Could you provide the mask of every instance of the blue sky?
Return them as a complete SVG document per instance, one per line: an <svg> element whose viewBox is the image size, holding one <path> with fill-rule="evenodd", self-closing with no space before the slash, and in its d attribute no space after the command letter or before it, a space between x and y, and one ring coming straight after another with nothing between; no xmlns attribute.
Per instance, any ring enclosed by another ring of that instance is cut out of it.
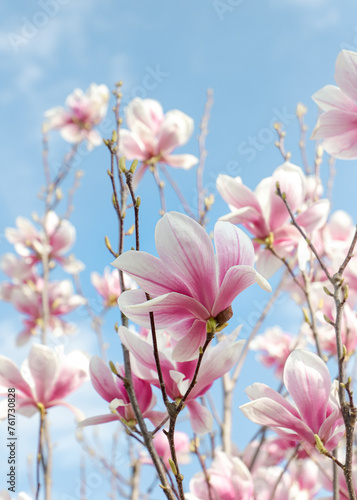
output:
<svg viewBox="0 0 357 500"><path fill-rule="evenodd" d="M227 207L215 191L215 177L232 169L252 189L262 177L269 176L282 161L274 145L275 138L269 131L274 120L282 120L287 126L287 147L293 153L292 162L300 163L297 146L298 130L293 114L298 101L305 103L310 109L308 120L311 131L318 112L310 96L325 84L333 83L335 58L341 49L357 50L357 7L354 1L336 2L332 0L203 0L172 2L159 1L89 0L53 0L49 2L18 1L0 5L0 69L2 73L0 99L2 114L0 132L2 152L0 194L0 254L12 250L3 235L4 228L13 226L17 215L29 216L34 210L41 214L42 206L36 195L43 182L41 159L41 125L44 111L63 102L75 87L86 89L91 82L105 83L112 89L114 81L123 80L124 103L136 96L158 99L165 110L180 109L195 119L195 132L190 142L182 151L198 155L197 137L207 88L214 88L214 101L207 142L208 155L204 186L216 195L216 202L210 217L210 231L217 218L227 212ZM80 166L85 172L80 191L76 195L72 221L77 227L76 255L88 266L81 279L89 299L97 300L90 286L89 270L101 271L111 260L103 244L104 235L115 237L116 225L110 202L110 187L106 173L109 163L105 148L101 147L84 157ZM67 434L72 421L69 416L54 418L53 428L61 421L58 440L58 470L54 486L58 495L64 492L61 478L65 473L72 496L78 475L77 457L68 458L64 443L72 446ZM147 175L139 189L142 200L142 248L154 253L153 231L158 218L159 202L154 181ZM357 180L354 162L337 163L337 175L333 207L348 210L356 221L356 205L352 193ZM20 361L26 357L29 345L17 350L14 346L14 338L20 327L20 321L8 304L0 304L1 320L0 352ZM242 321L267 298L256 286L246 292L235 308L235 317ZM80 332L70 343L69 348L83 347L94 355L96 346L88 324L79 315ZM177 172L173 175L182 186L190 203L195 201L195 173ZM300 316L296 309L285 307L279 314L279 321L287 329L296 329ZM56 134L51 134L51 165L60 160L67 147ZM112 333L112 325L118 318L114 311L106 325L105 337L112 345L113 359L120 350ZM239 402L245 401L242 390L257 374L256 368L244 373L237 396ZM86 390L77 400L93 413L93 404L88 401L90 391ZM22 418L17 421L24 434L30 433L34 422ZM245 434L255 429L237 411L234 418L246 428ZM178 202L169 191L168 207L180 211ZM29 491L23 461L20 487ZM95 487L90 498L102 498L102 488ZM24 458L31 446L24 437L22 453ZM148 74L155 75L156 85L146 86ZM273 314L266 324L275 324L278 320ZM240 445L246 442L241 434L235 438ZM102 405L96 398L95 405Z"/></svg>

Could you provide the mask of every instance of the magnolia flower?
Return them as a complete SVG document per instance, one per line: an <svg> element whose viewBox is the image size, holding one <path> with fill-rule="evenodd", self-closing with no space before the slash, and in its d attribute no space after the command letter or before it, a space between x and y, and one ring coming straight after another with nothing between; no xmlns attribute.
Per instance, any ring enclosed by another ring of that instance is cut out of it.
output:
<svg viewBox="0 0 357 500"><path fill-rule="evenodd" d="M73 351L65 356L61 350L54 350L47 346L34 344L31 348L28 358L23 364L20 371L16 366L14 362L8 358L0 355L0 385L4 388L12 387L16 389L16 411L21 414L30 417L38 411L41 404L45 409L60 405L67 407L75 414L77 418L82 418L82 413L63 399L77 389L88 379L88 360L85 354L79 351ZM0 402L0 418L7 419L7 399ZM8 394L2 389L2 395Z"/></svg>
<svg viewBox="0 0 357 500"><path fill-rule="evenodd" d="M215 243L217 255L215 255L212 243L206 232L197 222L183 214L172 212L167 214L157 223L155 235L156 246L159 258L153 256L145 252L129 251L118 257L113 264L133 278L144 290L133 290L125 292L119 297L119 308L134 322L145 327L150 327L149 311L154 313L156 327L168 331L177 342L173 352L173 359L180 361L188 361L198 356L199 347L204 345L207 335L207 320L214 319L219 329L232 315L231 304L235 297L250 285L257 282L266 290L271 291L270 284L253 268L254 260L253 246L247 235L229 223L219 222L215 225ZM145 292L149 293L152 300L146 300Z"/></svg>
<svg viewBox="0 0 357 500"><path fill-rule="evenodd" d="M214 460L207 471L209 478L210 489L213 500L251 500L254 498L253 487L253 479L248 469L239 458L230 456L221 451L216 451ZM185 495L186 500L206 500L210 498L207 481L202 471L200 472L191 479L189 486L191 492Z"/></svg>
<svg viewBox="0 0 357 500"><path fill-rule="evenodd" d="M99 294L103 299L103 305L107 308L117 306L117 301L122 291L121 291L119 279L119 275L117 270L113 270L111 271L107 268L105 268L103 276L96 272L91 272L91 282L94 287ZM131 289L136 287L131 278L124 274L124 281L125 289Z"/></svg>
<svg viewBox="0 0 357 500"><path fill-rule="evenodd" d="M312 139L318 140L323 139L323 147L329 154L337 158L344 159L353 159L357 158L357 132L356 128L357 114L357 92L356 88L357 78L357 53L346 50L342 50L337 57L335 71L335 79L338 86L328 85L316 92L312 97L316 103L324 112L319 118L312 135Z"/></svg>
<svg viewBox="0 0 357 500"><path fill-rule="evenodd" d="M66 102L67 109L60 107L56 107L49 110L45 113L46 121L44 125L45 130L59 129L62 137L67 141L71 143L77 144L84 140L87 140L87 148L90 149L101 144L101 136L94 128L102 121L106 114L110 96L109 89L104 85L91 84L86 93L83 90L76 88L73 93L67 97Z"/></svg>
<svg viewBox="0 0 357 500"><path fill-rule="evenodd" d="M244 341L236 341L237 331L223 339L218 345L209 348L203 356L196 383L185 401L185 405L189 411L191 424L194 432L201 434L211 431L213 423L211 412L196 400L209 390L214 381L230 370L238 360L243 347ZM172 357L173 349L166 346L159 351L160 363L167 394L173 401L179 401L185 394L193 377L197 361L175 362ZM160 386L151 342L124 327L119 327L119 336L123 345L127 347L133 359L133 365L138 376L156 386ZM160 339L161 333L157 331L157 335Z"/></svg>
<svg viewBox="0 0 357 500"><path fill-rule="evenodd" d="M95 425L115 421L122 420L129 426L136 425L136 417L123 382L119 377L113 375L111 371L101 358L95 356L91 359L90 366L90 376L93 387L102 398L109 403L110 414L100 415L88 418L80 422L80 426ZM158 425L165 417L165 413L152 410L156 403L156 398L153 394L150 384L146 381L142 380L132 373L133 385L138 402L139 407L144 418L150 419L154 425ZM125 376L124 367L118 365L116 368L117 372L123 377Z"/></svg>
<svg viewBox="0 0 357 500"><path fill-rule="evenodd" d="M17 310L27 315L25 322L25 330L21 332L17 342L19 346L24 343L34 334L37 327L41 327L43 324L44 313L43 308L43 293L44 280L38 277L35 283L31 281L17 286L12 287L8 298ZM71 333L73 329L68 323L64 322L61 316L69 313L86 302L83 297L74 293L71 281L67 280L48 282L48 295L49 313L48 324L55 336L59 336Z"/></svg>
<svg viewBox="0 0 357 500"><path fill-rule="evenodd" d="M323 226L327 218L329 207L329 200L319 200L312 203L306 196L306 180L301 168L288 162L286 162L275 170L272 176L262 180L253 193L248 187L244 186L240 177L233 178L226 175L219 175L217 181L217 188L222 197L229 205L231 212L220 219L236 224L241 224L254 235L254 246L257 252L257 269L267 278L273 275L282 264L282 260L274 256L272 249L281 257L290 257L302 237L296 228L290 224L290 215L283 202L276 193L276 185L278 181L282 193L285 193L287 201L293 213L300 209L300 213L296 218L297 222L309 232Z"/></svg>
<svg viewBox="0 0 357 500"><path fill-rule="evenodd" d="M256 439L250 442L246 447L241 458L250 470L253 474L259 467L268 467L277 465L284 459L293 452L295 453L296 445L297 445L296 441L291 441L285 438L269 436L262 443L260 440ZM259 449L259 454L256 453Z"/></svg>
<svg viewBox="0 0 357 500"><path fill-rule="evenodd" d="M302 338L297 338L290 334L283 331L280 327L276 326L276 327L269 328L262 334L257 336L250 342L249 347L251 350L262 351L262 353L258 359L265 367L274 367L276 376L281 377L285 363L289 355L294 349L303 347L305 342Z"/></svg>
<svg viewBox="0 0 357 500"><path fill-rule="evenodd" d="M14 244L16 252L21 256L26 258L26 262L34 264L40 261L45 252L48 256L49 260L55 260L62 265L63 269L70 273L77 273L84 269L84 265L79 261L75 260L73 256L66 256L64 255L74 244L76 232L74 227L67 219L60 219L55 212L49 211L43 222L43 229L39 230L27 219L22 217L17 217L16 222L17 228L7 228L5 231L5 236L10 243Z"/></svg>
<svg viewBox="0 0 357 500"><path fill-rule="evenodd" d="M177 460L179 464L186 464L190 462L190 441L189 437L186 433L178 431L174 431L174 437L176 456ZM169 457L171 459L171 454L168 440L166 435L161 431L154 436L153 442L154 445L159 457L163 460L167 468L170 469ZM147 456L142 458L142 463L152 464L152 460Z"/></svg>
<svg viewBox="0 0 357 500"><path fill-rule="evenodd" d="M173 167L178 168L189 169L198 162L198 158L190 154L180 154L176 155L172 154L173 150L187 142L192 134L194 125L192 118L178 110L171 110L164 115L163 110L159 102L151 99L145 99L135 98L129 104L125 110L126 121L130 130L121 129L119 141L121 152L130 160L137 159L143 162L135 174L135 184L139 182L148 166L147 162L151 160L155 162L163 162Z"/></svg>
<svg viewBox="0 0 357 500"><path fill-rule="evenodd" d="M331 384L330 374L325 364L317 355L305 350L296 350L291 353L285 364L283 380L288 391L296 404L296 408L277 392L264 384L256 383L246 389L247 394L252 401L240 407L245 416L255 423L272 427L278 435L294 440L298 440L308 452L315 449L315 434L319 437L325 448L331 451L337 446L345 430L338 400L336 383Z"/></svg>

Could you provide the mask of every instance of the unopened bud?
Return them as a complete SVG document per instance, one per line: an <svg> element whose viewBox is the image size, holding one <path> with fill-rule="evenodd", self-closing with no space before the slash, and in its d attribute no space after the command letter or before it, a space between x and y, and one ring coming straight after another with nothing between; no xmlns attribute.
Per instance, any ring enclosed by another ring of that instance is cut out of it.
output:
<svg viewBox="0 0 357 500"><path fill-rule="evenodd" d="M111 361L109 361L109 365L111 370L113 374L117 376L118 374L117 370L113 362Z"/></svg>
<svg viewBox="0 0 357 500"><path fill-rule="evenodd" d="M176 466L174 462L171 458L168 458L168 460L171 470L176 477L177 475L177 470Z"/></svg>
<svg viewBox="0 0 357 500"><path fill-rule="evenodd" d="M111 141L114 143L118 142L117 141L118 135L116 130L113 130L112 133Z"/></svg>
<svg viewBox="0 0 357 500"><path fill-rule="evenodd" d="M136 200L136 207L139 207L141 203L141 198L138 196Z"/></svg>
<svg viewBox="0 0 357 500"><path fill-rule="evenodd" d="M130 172L133 173L134 173L137 167L138 163L139 163L137 159L133 160L133 161L130 167Z"/></svg>
<svg viewBox="0 0 357 500"><path fill-rule="evenodd" d="M125 173L126 171L126 158L127 157L123 156L121 158L120 156L119 163L119 168L121 172Z"/></svg>
<svg viewBox="0 0 357 500"><path fill-rule="evenodd" d="M307 108L304 104L300 103L298 103L296 109L296 114L298 118L302 118L307 112Z"/></svg>

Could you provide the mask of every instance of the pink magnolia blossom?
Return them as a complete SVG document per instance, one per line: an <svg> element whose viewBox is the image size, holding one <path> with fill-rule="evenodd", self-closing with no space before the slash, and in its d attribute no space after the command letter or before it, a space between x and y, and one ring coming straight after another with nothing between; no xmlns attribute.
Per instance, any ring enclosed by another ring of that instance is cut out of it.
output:
<svg viewBox="0 0 357 500"><path fill-rule="evenodd" d="M259 467L268 467L277 465L289 455L293 452L295 452L297 442L286 439L287 438L268 436L261 444L261 441L257 439L251 441L245 449L241 458L243 461L252 472L256 471ZM258 455L255 454L259 448ZM253 460L254 458L254 463L251 467Z"/></svg>
<svg viewBox="0 0 357 500"><path fill-rule="evenodd" d="M94 287L99 294L103 299L103 304L105 308L113 307L117 307L117 302L120 295L122 291L121 291L119 279L119 275L117 270L113 270L111 271L107 268L105 268L103 276L96 272L91 272L91 282ZM137 288L129 276L124 275L124 284L126 289L130 289Z"/></svg>
<svg viewBox="0 0 357 500"><path fill-rule="evenodd" d="M18 345L25 343L35 333L37 328L42 326L44 314L43 307L43 298L42 293L44 284L43 279L38 278L35 283L31 281L17 286L13 286L9 292L8 300L12 303L17 310L27 315L25 322L25 329L20 334L17 341ZM49 282L48 287L49 315L48 326L52 329L52 333L56 336L66 335L72 333L73 329L68 323L64 322L61 316L69 313L86 302L84 298L74 293L72 283L68 280Z"/></svg>
<svg viewBox="0 0 357 500"><path fill-rule="evenodd" d="M283 331L280 327L276 326L277 327L268 328L263 334L259 335L251 341L249 346L251 350L262 351L262 353L258 359L265 367L274 367L276 376L281 377L287 358L294 349L304 347L305 342L301 337L299 338Z"/></svg>
<svg viewBox="0 0 357 500"><path fill-rule="evenodd" d="M77 144L86 139L88 150L101 144L101 137L97 130L94 129L104 118L106 114L110 97L109 89L104 85L99 85L92 83L85 94L82 89L75 89L73 93L67 97L66 102L67 109L62 107L56 107L49 110L44 114L47 120L44 125L45 130L59 129L62 137L70 143Z"/></svg>
<svg viewBox="0 0 357 500"><path fill-rule="evenodd" d="M269 467L260 467L253 475L255 495L252 497L256 500L312 500L312 496L308 492L300 490L299 484L293 482L293 479L288 471L284 473L284 469L279 466L273 466Z"/></svg>
<svg viewBox="0 0 357 500"><path fill-rule="evenodd" d="M176 452L177 460L179 464L186 464L190 462L190 440L188 435L184 432L179 431L175 431L174 436L175 448ZM166 435L161 431L154 436L153 442L154 445L159 457L163 460L167 468L170 469L169 458L171 458L171 454L168 440ZM144 456L141 463L152 464L151 460L148 456Z"/></svg>
<svg viewBox="0 0 357 500"><path fill-rule="evenodd" d="M236 341L237 331L223 339L218 345L208 348L203 357L196 384L186 399L185 404L190 414L191 425L194 432L202 434L211 430L213 423L211 412L197 401L197 398L205 394L210 388L214 381L230 370L238 360L243 347L244 341ZM177 401L181 399L187 390L193 377L197 361L175 362L172 357L173 349L167 346L159 351L160 362L167 393L170 398ZM156 386L160 388L151 341L140 336L124 327L119 327L119 334L121 341L129 350L133 359L133 365L138 376ZM160 342L161 332L157 332L158 337Z"/></svg>
<svg viewBox="0 0 357 500"><path fill-rule="evenodd" d="M32 259L24 257L20 258L15 255L10 253L6 253L1 257L0 262L0 267L3 272L9 277L13 279L14 283L23 283L29 280L35 281L36 277L35 272L33 266Z"/></svg>
<svg viewBox="0 0 357 500"><path fill-rule="evenodd" d="M88 418L80 422L80 426L96 425L113 421L124 420L124 422L130 426L136 423L136 418L126 390L123 382L119 377L115 376L101 358L95 356L91 359L90 366L90 376L92 384L97 393L106 401L111 404L109 406L111 414L100 415ZM151 389L150 383L137 377L135 373L132 374L134 390L137 398L140 409L144 418L148 418L156 426L164 419L165 413L152 410L156 403L156 398ZM125 373L123 366L116 365L116 369L119 374L124 377Z"/></svg>
<svg viewBox="0 0 357 500"><path fill-rule="evenodd" d="M286 387L296 404L296 408L278 393L264 384L256 383L246 389L247 394L252 401L240 407L245 416L257 424L270 426L280 436L298 440L308 452L315 449L315 435L318 435L326 449L330 451L336 447L344 433L344 425L338 401L336 382L331 385L330 374L325 364L317 355L305 350L296 350L291 353L285 365L283 378Z"/></svg>
<svg viewBox="0 0 357 500"><path fill-rule="evenodd" d="M47 346L34 344L31 348L28 358L23 364L20 371L16 366L14 362L8 358L0 355L0 385L4 388L12 387L16 389L16 411L21 414L30 417L39 410L38 404L43 405L45 409L60 405L65 406L75 413L77 418L82 418L82 413L63 399L79 388L88 378L88 360L86 355L79 351L73 351L66 355L60 350L54 350ZM3 400L0 404L0 418L7 418L7 400ZM6 394L3 388L2 395Z"/></svg>
<svg viewBox="0 0 357 500"><path fill-rule="evenodd" d="M272 176L264 179L259 183L254 192L244 185L240 177L233 178L222 174L217 177L217 188L222 197L229 205L231 212L220 219L235 224L241 224L254 235L254 246L257 252L257 270L269 279L283 263L275 255L269 250L270 246L280 257L290 257L296 248L301 236L297 229L290 224L290 216L283 202L276 193L276 183L279 182L281 191L286 194L288 204L293 212L300 211L296 221L309 232L323 226L327 218L330 203L326 200L319 200L313 203L306 194L306 179L300 167L287 162L275 170Z"/></svg>
<svg viewBox="0 0 357 500"><path fill-rule="evenodd" d="M198 162L198 158L190 154L172 154L173 150L180 146L186 144L192 134L194 125L192 118L178 110L171 110L164 115L163 110L159 102L151 99L145 99L135 98L129 104L125 110L126 121L130 130L121 129L119 142L122 154L129 160L137 159L143 162L135 174L135 183L138 183L147 169L147 163L150 159L154 159L155 163L159 161L163 162L173 167L178 168L189 169Z"/></svg>
<svg viewBox="0 0 357 500"><path fill-rule="evenodd" d="M39 230L27 219L19 216L16 220L17 228L7 228L5 231L6 238L10 243L14 244L16 252L21 256L26 258L26 262L31 262L34 264L42 260L42 255L46 252L48 256L49 260L55 260L63 266L64 270L70 273L79 273L84 267L80 261L75 260L73 256L64 256L74 244L76 232L74 227L67 219L60 219L55 212L50 211L42 222L43 228ZM46 234L49 242L46 245Z"/></svg>
<svg viewBox="0 0 357 500"><path fill-rule="evenodd" d="M155 235L156 246L159 258L144 252L129 251L118 257L112 264L130 275L143 290L134 290L123 293L119 299L119 308L134 322L145 327L150 327L149 311L154 312L156 328L167 330L177 342L173 352L173 359L180 361L188 361L198 356L199 347L204 345L207 336L206 325L209 318L214 318L219 326L225 323L232 315L231 304L235 297L250 285L257 282L266 290L271 291L270 284L253 268L254 260L253 246L247 235L231 224L219 221L215 226L215 237L216 255L211 241L204 229L194 220L183 214L172 212L167 214L157 223ZM147 301L144 291L150 294L151 300Z"/></svg>
<svg viewBox="0 0 357 500"><path fill-rule="evenodd" d="M335 71L335 79L338 86L331 85L327 85L313 95L313 99L324 112L319 118L312 135L312 139L319 140L323 139L323 147L329 154L337 158L346 159L353 159L357 158L357 132L356 128L357 116L357 92L356 88L357 78L357 53L346 50L342 50L337 57Z"/></svg>
<svg viewBox="0 0 357 500"><path fill-rule="evenodd" d="M216 451L214 460L207 471L209 478L211 494L214 500L251 500L254 498L253 489L253 479L248 469L239 458L230 456L222 451ZM200 472L191 479L189 486L191 492L185 495L186 500L208 500L209 494L207 482L203 473Z"/></svg>

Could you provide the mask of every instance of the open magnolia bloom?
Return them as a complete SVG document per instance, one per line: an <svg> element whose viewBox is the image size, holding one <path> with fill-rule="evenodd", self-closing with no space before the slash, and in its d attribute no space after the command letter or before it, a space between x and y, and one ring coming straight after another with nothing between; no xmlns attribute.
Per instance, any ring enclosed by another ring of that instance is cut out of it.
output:
<svg viewBox="0 0 357 500"><path fill-rule="evenodd" d="M80 426L96 425L113 421L121 420L128 426L136 425L136 417L124 384L123 380L114 375L101 358L95 356L91 359L90 366L90 375L92 384L97 393L109 404L110 413L103 415L99 415L88 418L80 422ZM137 399L140 410L144 418L148 418L156 427L165 417L165 413L152 410L156 403L156 398L152 391L150 384L146 381L139 378L132 372L133 386ZM117 372L121 377L125 377L125 371L123 366L117 365L116 368Z"/></svg>
<svg viewBox="0 0 357 500"><path fill-rule="evenodd" d="M357 130L356 126L357 118L357 53L346 50L342 50L336 59L335 79L338 86L330 85L325 86L313 95L313 99L324 112L319 118L314 130L311 138L317 140L323 139L323 147L329 154L337 158L344 159L353 159L357 158Z"/></svg>
<svg viewBox="0 0 357 500"><path fill-rule="evenodd" d="M134 178L135 186L140 181L148 166L147 162L151 160L155 163L159 161L176 168L189 169L198 162L198 158L191 154L172 154L174 149L187 143L192 134L194 126L193 119L179 110L170 110L165 115L159 102L151 99L142 99L137 97L131 101L125 110L126 121L130 130L121 129L119 135L119 141L121 152L130 160L138 159L143 162L136 172Z"/></svg>
<svg viewBox="0 0 357 500"><path fill-rule="evenodd" d="M87 148L90 149L101 144L102 140L98 131L94 129L104 118L106 114L110 97L110 91L104 84L98 85L93 82L85 93L79 88L75 89L66 99L66 108L60 107L56 107L49 110L44 114L47 120L44 124L44 130L59 129L64 140L74 144L78 144L83 140L87 140Z"/></svg>
<svg viewBox="0 0 357 500"><path fill-rule="evenodd" d="M253 191L244 185L240 177L235 178L222 174L217 177L217 188L221 196L228 204L231 211L220 219L236 224L242 224L254 237L253 241L257 256L257 269L267 278L271 277L283 264L281 258L292 256L301 238L301 234L290 222L290 215L284 203L276 193L278 182L282 193L285 193L286 199L292 212L300 212L296 217L297 223L309 233L314 230L321 228L325 223L327 218L330 204L326 199L311 201L311 187L300 167L286 161L274 171L272 176L263 179ZM280 258L275 257L275 252Z"/></svg>
<svg viewBox="0 0 357 500"><path fill-rule="evenodd" d="M306 350L296 350L291 353L286 362L284 370L284 384L295 402L296 406L292 405L277 392L264 384L256 383L246 389L247 394L252 401L240 407L245 416L257 424L271 426L278 435L299 441L309 453L314 450L316 442L315 435L319 437L323 445L327 450L331 451L337 446L345 431L342 415L339 407L336 382L331 385L331 378L325 363L316 355Z"/></svg>
<svg viewBox="0 0 357 500"><path fill-rule="evenodd" d="M207 471L209 477L210 491L211 495L214 500L252 500L254 497L254 490L253 479L249 470L243 462L237 457L230 456L222 451L216 451L214 460ZM206 500L210 497L207 482L203 472L199 472L190 480L190 492L185 495L186 500Z"/></svg>
<svg viewBox="0 0 357 500"><path fill-rule="evenodd" d="M214 233L216 255L211 241L207 233L196 221L185 215L175 212L170 212L162 217L157 224L155 234L156 246L159 258L142 251L130 251L123 254L114 261L113 265L125 272L135 280L142 290L125 291L119 298L119 306L126 316L139 325L150 328L150 312L154 312L156 328L168 331L177 342L172 355L173 359L179 361L188 361L198 357L199 347L204 345L207 334L207 320L214 319L219 329L232 317L231 305L236 296L249 286L256 282L267 291L271 291L270 285L254 268L254 250L250 239L239 229L229 223L223 222L216 223ZM152 298L147 301L145 292Z"/></svg>
<svg viewBox="0 0 357 500"><path fill-rule="evenodd" d="M213 420L211 412L197 401L199 397L203 396L210 388L215 380L221 377L235 365L239 358L244 344L244 340L236 341L239 329L224 338L218 345L209 347L203 356L196 383L185 401L185 405L189 412L192 429L196 433L202 434L211 431L213 424ZM197 365L197 360L181 362L175 362L172 358L172 347L168 345L163 346L162 332L157 332L158 342L162 346L159 350L160 363L167 394L173 400L178 401L182 399L190 385ZM119 336L122 343L131 352L133 368L139 377L155 386L160 387L152 344L149 339L152 335L149 335L147 340L124 327L119 327Z"/></svg>
<svg viewBox="0 0 357 500"><path fill-rule="evenodd" d="M16 404L17 412L28 417L38 412L41 406L45 409L60 405L69 408L79 419L83 418L82 412L63 400L65 397L80 387L88 378L88 357L80 351L73 351L66 355L58 350L54 350L47 346L35 344L31 348L28 358L23 364L20 371L12 360L0 355L0 393L7 394L1 390L1 386L6 388L11 387L16 388ZM7 400L3 400L0 405L0 418L7 418Z"/></svg>

